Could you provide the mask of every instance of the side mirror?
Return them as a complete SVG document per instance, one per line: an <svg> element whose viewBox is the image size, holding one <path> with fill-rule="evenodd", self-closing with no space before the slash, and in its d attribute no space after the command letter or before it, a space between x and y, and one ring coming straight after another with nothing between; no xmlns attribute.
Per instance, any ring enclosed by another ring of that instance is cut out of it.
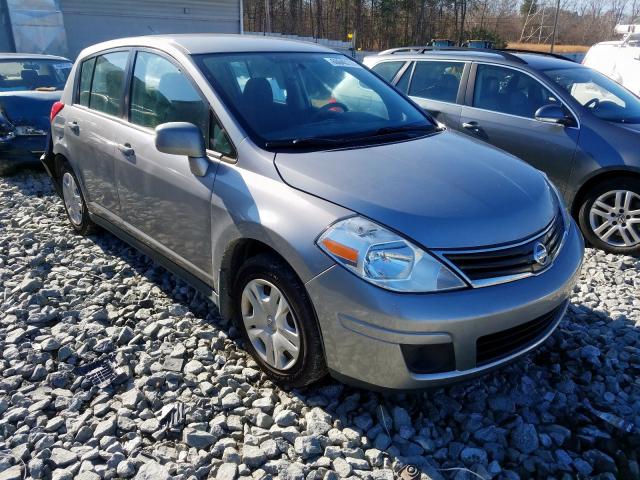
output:
<svg viewBox="0 0 640 480"><path fill-rule="evenodd" d="M183 155L188 157L190 169L193 174L197 176L202 176L206 175L209 164L206 153L204 142L200 129L193 124L185 122L169 122L157 126L155 130L155 144L158 151L169 154L178 155Z"/></svg>
<svg viewBox="0 0 640 480"><path fill-rule="evenodd" d="M540 107L535 113L535 119L541 122L557 124L567 126L573 126L575 123L572 117L568 116L563 107L557 104L550 104Z"/></svg>

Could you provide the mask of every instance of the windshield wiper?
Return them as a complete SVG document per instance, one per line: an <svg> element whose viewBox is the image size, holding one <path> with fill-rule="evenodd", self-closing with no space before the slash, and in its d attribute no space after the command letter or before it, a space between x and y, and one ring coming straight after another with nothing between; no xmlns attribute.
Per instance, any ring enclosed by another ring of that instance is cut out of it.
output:
<svg viewBox="0 0 640 480"><path fill-rule="evenodd" d="M437 131L437 127L433 125L429 124L423 124L419 125L408 125L392 127L384 127L380 128L372 134L376 136L416 131L419 132L428 132Z"/></svg>
<svg viewBox="0 0 640 480"><path fill-rule="evenodd" d="M395 127L383 127L371 132L351 137L324 138L322 137L307 137L290 139L276 140L269 141L265 143L265 148L293 148L316 147L331 147L342 146L346 144L360 142L375 137L400 133L411 132L430 132L437 131L437 127L429 124L423 124L421 125L407 125Z"/></svg>
<svg viewBox="0 0 640 480"><path fill-rule="evenodd" d="M342 145L350 139L336 138L306 137L304 138L299 138L280 140L267 141L264 145L268 148L288 148L311 147L335 146Z"/></svg>

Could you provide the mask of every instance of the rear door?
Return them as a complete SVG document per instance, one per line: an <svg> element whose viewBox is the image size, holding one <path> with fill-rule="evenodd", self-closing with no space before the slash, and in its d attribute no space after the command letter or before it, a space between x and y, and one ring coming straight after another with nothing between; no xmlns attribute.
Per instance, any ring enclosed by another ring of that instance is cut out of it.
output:
<svg viewBox="0 0 640 480"><path fill-rule="evenodd" d="M122 207L122 217L134 231L137 237L177 265L188 270L201 280L210 284L212 280L211 199L214 179L221 154L233 155L233 149L224 131L212 115L208 104L196 85L175 60L161 52L139 49L136 54L132 69L127 117L128 122L119 127L116 137L117 162L116 167L118 190ZM199 127L207 145L215 145L221 152L210 152L211 163L205 176L198 177L191 172L187 157L162 153L155 148L155 127L166 122L189 122Z"/></svg>
<svg viewBox="0 0 640 480"><path fill-rule="evenodd" d="M64 133L71 162L77 174L81 176L88 196L88 201L115 214L119 214L119 202L115 180L114 161L115 150L114 133L121 120L124 91L124 81L130 52L126 49L102 53L82 61L76 82L78 86L74 95L74 104L69 108L65 108L65 118Z"/></svg>
<svg viewBox="0 0 640 480"><path fill-rule="evenodd" d="M559 97L551 89L526 72L507 66L478 63L470 73L470 85L461 117L461 125L465 133L485 141L522 159L544 172L564 191L568 182L579 135L579 126L577 118L565 104L566 113L574 117L575 126L567 126L542 122L535 119L535 112L542 106L552 104L563 104Z"/></svg>
<svg viewBox="0 0 640 480"><path fill-rule="evenodd" d="M461 103L464 97L464 91L468 74L469 63L461 61L439 60L417 60L410 75L407 93L414 101L439 121L454 129L459 129L462 107ZM405 78L403 74L399 81L399 86Z"/></svg>

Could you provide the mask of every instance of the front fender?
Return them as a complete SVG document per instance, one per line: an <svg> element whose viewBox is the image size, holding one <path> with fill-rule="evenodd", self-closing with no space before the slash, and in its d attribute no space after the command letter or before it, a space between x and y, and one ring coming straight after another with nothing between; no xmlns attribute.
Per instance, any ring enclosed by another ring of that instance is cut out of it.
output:
<svg viewBox="0 0 640 480"><path fill-rule="evenodd" d="M336 220L351 214L349 210L287 186L278 176L267 176L249 171L228 163L221 163L217 173L212 200L212 230L214 287L220 298L221 313L225 314L225 299L236 272L229 270L236 247L249 240L263 244L280 255L291 267L304 284L335 263L315 245L315 240L325 228Z"/></svg>

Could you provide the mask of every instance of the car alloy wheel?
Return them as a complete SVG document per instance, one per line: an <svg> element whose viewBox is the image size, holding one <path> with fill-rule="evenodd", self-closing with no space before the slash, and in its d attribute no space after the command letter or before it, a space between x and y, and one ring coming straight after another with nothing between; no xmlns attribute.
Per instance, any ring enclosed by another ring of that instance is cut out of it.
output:
<svg viewBox="0 0 640 480"><path fill-rule="evenodd" d="M63 197L70 221L75 225L79 227L82 223L83 213L83 201L79 190L74 178L69 172L65 172L62 181L62 187Z"/></svg>
<svg viewBox="0 0 640 480"><path fill-rule="evenodd" d="M297 361L300 354L300 331L297 319L284 294L273 284L263 279L253 279L247 283L242 293L241 302L241 309L242 319L249 339L257 353L271 367L281 371L291 368Z"/></svg>
<svg viewBox="0 0 640 480"><path fill-rule="evenodd" d="M640 195L632 191L626 190L613 190L600 195L593 203L589 212L589 220L592 231L599 239L609 245L616 247L632 247L640 245Z"/></svg>

